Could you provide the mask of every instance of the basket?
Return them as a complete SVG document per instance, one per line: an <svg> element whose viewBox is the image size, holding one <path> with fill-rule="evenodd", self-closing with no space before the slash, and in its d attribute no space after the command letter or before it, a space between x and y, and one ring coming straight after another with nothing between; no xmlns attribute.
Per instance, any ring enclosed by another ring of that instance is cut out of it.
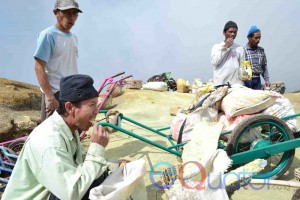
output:
<svg viewBox="0 0 300 200"><path fill-rule="evenodd" d="M111 97L112 95L112 99L113 98L117 97L123 94L123 90L122 86L118 85L115 86L117 87L115 87L110 95ZM107 88L107 92L110 90L110 86L108 87Z"/></svg>
<svg viewBox="0 0 300 200"><path fill-rule="evenodd" d="M189 86L183 85L177 85L177 92L182 93L189 93L190 89Z"/></svg>
<svg viewBox="0 0 300 200"><path fill-rule="evenodd" d="M143 85L143 84L142 80L126 80L124 85L123 87L127 89L141 89Z"/></svg>
<svg viewBox="0 0 300 200"><path fill-rule="evenodd" d="M112 96L110 95L107 100L106 102L101 109L103 110L107 110L113 107L112 104ZM98 98L99 105L100 105L102 101L103 101L107 94L108 93L102 93L104 94L100 94Z"/></svg>

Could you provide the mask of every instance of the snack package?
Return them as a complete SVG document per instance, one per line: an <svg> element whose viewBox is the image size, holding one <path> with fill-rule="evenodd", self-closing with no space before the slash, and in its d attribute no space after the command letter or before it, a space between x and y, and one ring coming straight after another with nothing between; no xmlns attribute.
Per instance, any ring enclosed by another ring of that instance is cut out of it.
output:
<svg viewBox="0 0 300 200"><path fill-rule="evenodd" d="M240 64L239 73L240 79L243 81L252 80L252 69L249 61L245 60L247 61L242 61Z"/></svg>

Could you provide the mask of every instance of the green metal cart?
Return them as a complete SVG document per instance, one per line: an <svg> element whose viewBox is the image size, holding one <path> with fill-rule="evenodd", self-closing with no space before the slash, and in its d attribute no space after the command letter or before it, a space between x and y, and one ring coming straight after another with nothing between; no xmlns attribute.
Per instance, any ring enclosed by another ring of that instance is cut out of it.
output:
<svg viewBox="0 0 300 200"><path fill-rule="evenodd" d="M288 116L280 119L270 115L258 114L244 120L235 127L233 131L227 132L221 132L220 137L230 134L230 139L225 142L220 139L218 142L218 148L224 149L233 161L234 166L245 164L258 158L263 158L267 160L268 164L263 171L253 178L265 178L276 179L283 175L289 168L294 158L296 148L300 146L299 132L292 132L288 125L286 120L300 116L300 113L294 115ZM182 153L181 147L183 147L187 142L178 144L173 140L172 135L163 132L171 128L169 127L154 129L127 117L120 113L116 125L108 122L99 122L103 127L107 126L154 146L177 156L181 157ZM161 136L169 141L169 145L165 146L140 135L127 130L122 127L122 121L124 120L153 133ZM245 140L245 138L249 137L249 134L255 134L255 139L250 140ZM100 110L100 113L106 114L109 110Z"/></svg>

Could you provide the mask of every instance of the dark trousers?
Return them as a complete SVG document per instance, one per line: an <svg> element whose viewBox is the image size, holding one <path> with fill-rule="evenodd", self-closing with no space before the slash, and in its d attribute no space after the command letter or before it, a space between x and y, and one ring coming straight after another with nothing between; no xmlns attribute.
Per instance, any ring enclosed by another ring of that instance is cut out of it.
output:
<svg viewBox="0 0 300 200"><path fill-rule="evenodd" d="M53 114L51 113L47 113L46 110L46 98L44 93L42 93L41 109L41 122L42 122L47 118ZM54 95L57 101L59 100L59 91L54 94Z"/></svg>
<svg viewBox="0 0 300 200"><path fill-rule="evenodd" d="M91 189L100 185L105 179L108 175L108 170L106 171L97 179L95 179L95 180L89 188L83 197L82 200L89 200L89 194ZM60 200L60 199L56 197L53 193L51 193L48 200Z"/></svg>
<svg viewBox="0 0 300 200"><path fill-rule="evenodd" d="M252 89L257 90L261 90L262 88L261 81L260 77L253 77L255 78L251 78L253 79L249 81L244 81L245 86Z"/></svg>

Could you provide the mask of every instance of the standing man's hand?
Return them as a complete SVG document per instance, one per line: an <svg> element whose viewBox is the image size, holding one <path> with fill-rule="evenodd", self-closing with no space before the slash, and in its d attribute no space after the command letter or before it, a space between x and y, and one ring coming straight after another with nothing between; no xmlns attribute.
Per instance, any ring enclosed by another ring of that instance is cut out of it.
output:
<svg viewBox="0 0 300 200"><path fill-rule="evenodd" d="M56 99L54 95L51 96L53 97L47 98L46 105L46 111L48 116L52 115L53 112L59 107L59 103Z"/></svg>
<svg viewBox="0 0 300 200"><path fill-rule="evenodd" d="M271 83L268 81L265 82L266 87L271 87Z"/></svg>
<svg viewBox="0 0 300 200"><path fill-rule="evenodd" d="M93 131L91 135L91 141L92 143L96 143L104 147L106 147L109 141L109 136L108 134L100 124L99 126L96 122L93 127Z"/></svg>
<svg viewBox="0 0 300 200"><path fill-rule="evenodd" d="M59 106L59 104L54 95L52 91L51 86L49 81L48 76L45 70L47 63L41 59L35 58L35 69L36 75L40 85L44 93L46 98L45 102L46 106L46 113L47 117L51 115Z"/></svg>
<svg viewBox="0 0 300 200"><path fill-rule="evenodd" d="M223 45L227 48L231 47L234 42L234 39L232 38L227 38L225 42L225 45Z"/></svg>

